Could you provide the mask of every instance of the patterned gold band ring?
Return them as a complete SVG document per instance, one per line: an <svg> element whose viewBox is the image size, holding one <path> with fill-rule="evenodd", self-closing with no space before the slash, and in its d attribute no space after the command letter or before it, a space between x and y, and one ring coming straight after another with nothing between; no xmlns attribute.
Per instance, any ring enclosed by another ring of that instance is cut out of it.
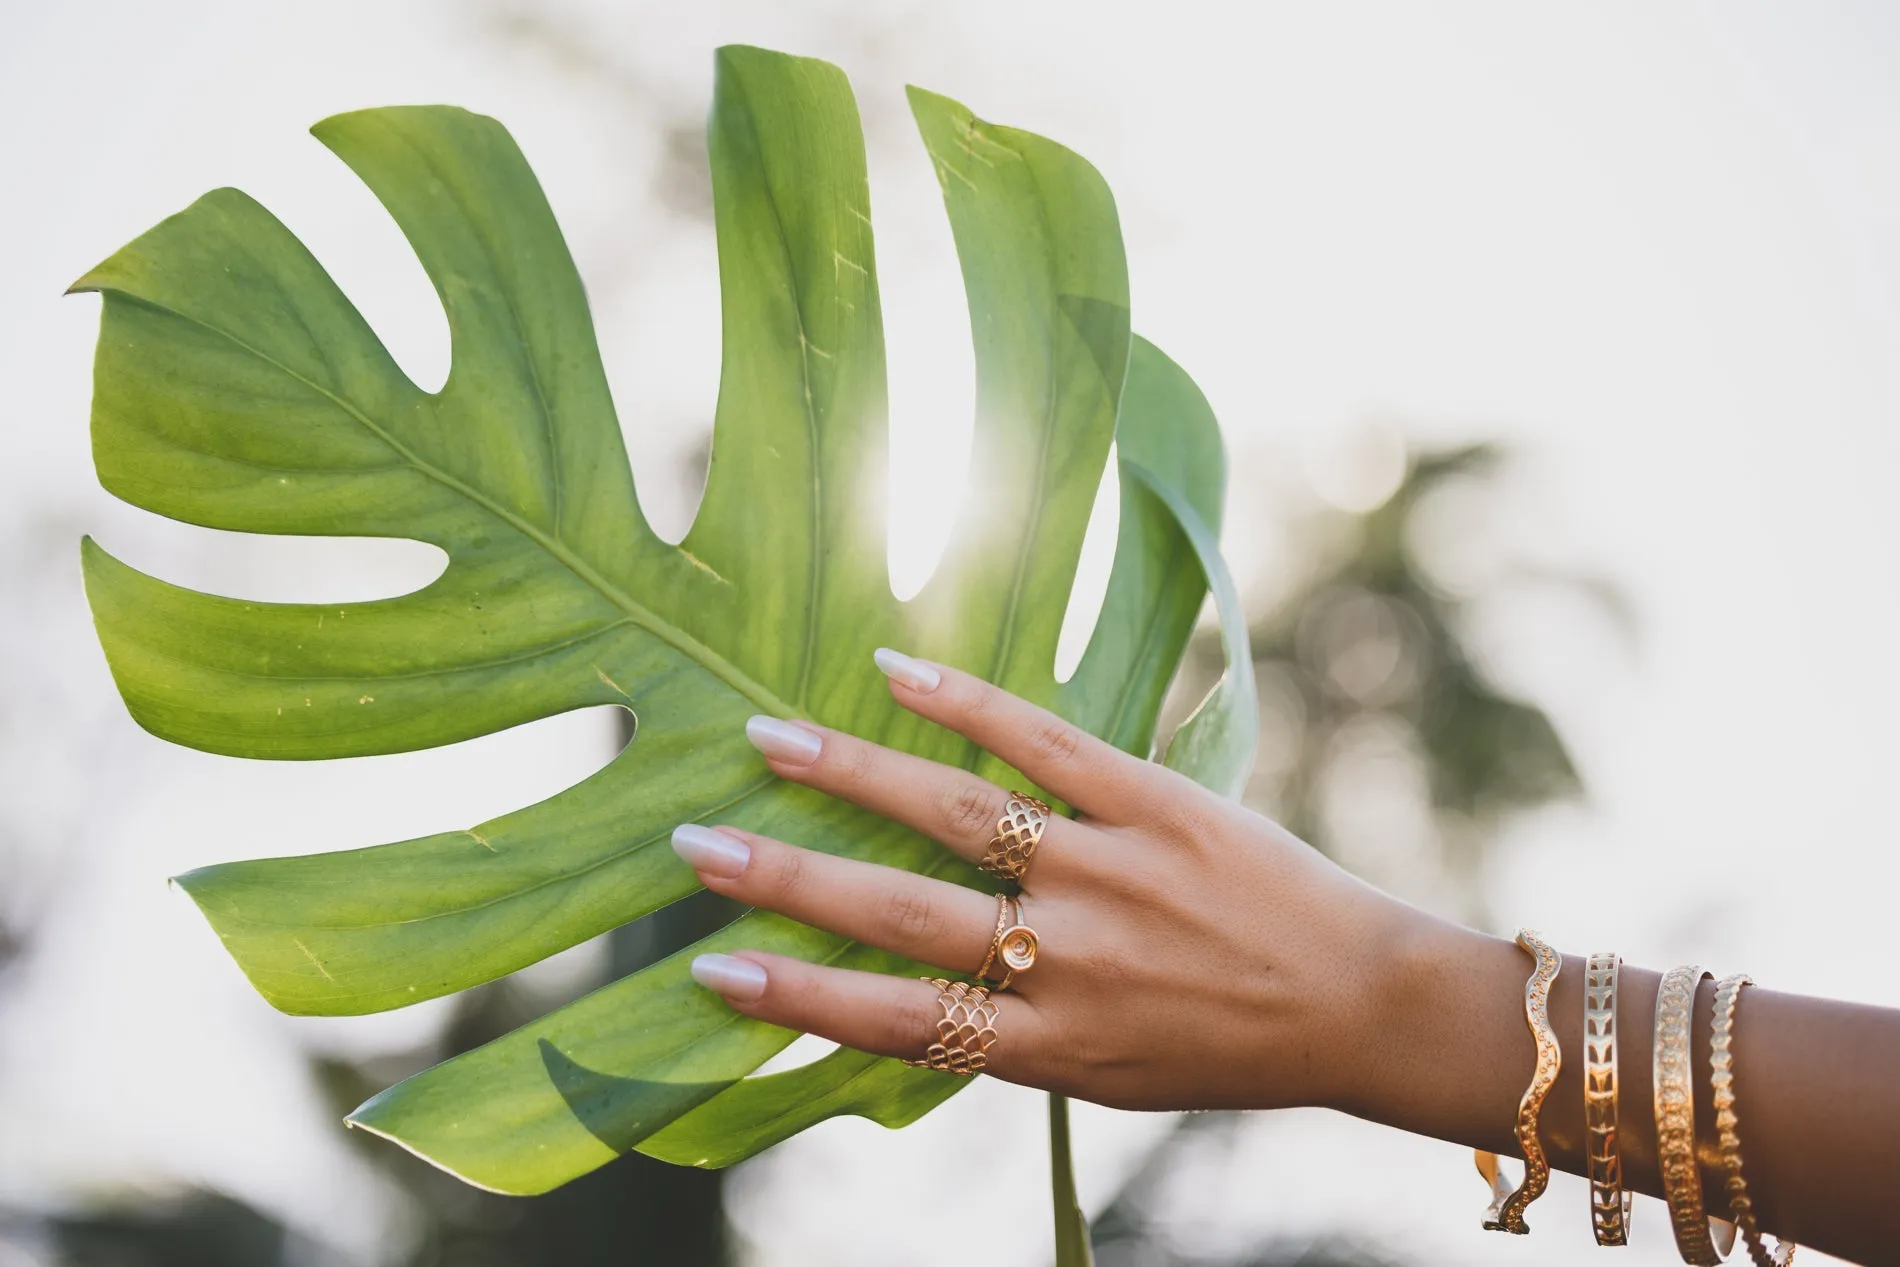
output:
<svg viewBox="0 0 1900 1267"><path fill-rule="evenodd" d="M987 987L937 978L921 978L939 990L937 1002L941 1015L936 1024L936 1037L921 1059L906 1059L903 1063L964 1076L974 1076L987 1065L987 1052L999 1039L996 1027L998 1011Z"/></svg>
<svg viewBox="0 0 1900 1267"><path fill-rule="evenodd" d="M1052 810L1047 803L1019 791L1011 791L995 832L979 865L985 870L1008 882L1021 882L1047 828Z"/></svg>

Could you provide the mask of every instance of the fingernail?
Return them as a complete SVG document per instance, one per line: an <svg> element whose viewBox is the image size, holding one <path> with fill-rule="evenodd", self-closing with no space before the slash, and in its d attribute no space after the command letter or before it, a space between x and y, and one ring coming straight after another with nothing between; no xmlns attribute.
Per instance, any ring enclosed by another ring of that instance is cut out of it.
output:
<svg viewBox="0 0 1900 1267"><path fill-rule="evenodd" d="M891 679L919 693L928 693L934 691L942 680L938 670L928 664L889 648L880 648L874 651L874 662Z"/></svg>
<svg viewBox="0 0 1900 1267"><path fill-rule="evenodd" d="M724 954L710 953L697 956L691 964L690 973L696 982L728 999L740 1002L752 1002L761 997L767 985L767 974L761 966L751 961Z"/></svg>
<svg viewBox="0 0 1900 1267"><path fill-rule="evenodd" d="M750 860L751 850L745 842L724 832L689 823L676 826L671 837L671 844L677 855L697 871L728 879L738 878L745 870Z"/></svg>
<svg viewBox="0 0 1900 1267"><path fill-rule="evenodd" d="M746 722L746 734L749 741L768 758L794 765L806 765L816 760L822 748L822 741L816 734L780 719L758 714Z"/></svg>

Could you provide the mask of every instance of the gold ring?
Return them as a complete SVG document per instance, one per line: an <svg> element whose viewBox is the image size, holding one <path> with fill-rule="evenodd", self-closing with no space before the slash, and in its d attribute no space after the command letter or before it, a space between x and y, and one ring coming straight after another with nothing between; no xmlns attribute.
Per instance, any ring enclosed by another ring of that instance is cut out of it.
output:
<svg viewBox="0 0 1900 1267"><path fill-rule="evenodd" d="M1004 934L1010 924L1010 907L1008 895L998 892L996 921L985 957L973 976L980 983L986 980L991 967L998 955Z"/></svg>
<svg viewBox="0 0 1900 1267"><path fill-rule="evenodd" d="M1017 973L1029 971L1034 966L1039 948L1038 933L1024 921L1022 898L1015 898L1012 917L1012 900L1007 894L998 894L998 910L997 921L987 953L975 975L977 982L985 982L992 967L1000 958L1004 968L1004 975L992 992L1000 993L1008 989Z"/></svg>
<svg viewBox="0 0 1900 1267"><path fill-rule="evenodd" d="M963 1076L974 1076L986 1066L988 1049L999 1039L996 1028L997 1008L985 986L936 978L921 978L938 989L938 1004L943 1014L936 1024L936 1038L921 1059L905 1059L903 1063Z"/></svg>
<svg viewBox="0 0 1900 1267"><path fill-rule="evenodd" d="M1021 792L1012 791L980 865L985 870L1005 880L1020 883L1048 825L1051 809L1047 803Z"/></svg>

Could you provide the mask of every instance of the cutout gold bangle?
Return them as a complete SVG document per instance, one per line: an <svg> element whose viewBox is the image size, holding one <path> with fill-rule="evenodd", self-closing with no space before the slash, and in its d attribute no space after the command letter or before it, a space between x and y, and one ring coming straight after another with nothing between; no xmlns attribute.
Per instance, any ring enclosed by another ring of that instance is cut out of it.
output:
<svg viewBox="0 0 1900 1267"><path fill-rule="evenodd" d="M1584 1089L1587 1167L1594 1238L1600 1246L1625 1246L1633 1196L1622 1179L1618 1122L1618 1074L1616 1018L1620 957L1605 953L1592 955L1587 964L1584 1037Z"/></svg>
<svg viewBox="0 0 1900 1267"><path fill-rule="evenodd" d="M1696 1157L1690 1038L1695 999L1700 980L1712 975L1691 964L1670 969L1663 977L1658 992L1655 1015L1653 1085L1658 1164L1678 1252L1692 1267L1715 1267L1733 1245L1734 1225L1707 1215Z"/></svg>
<svg viewBox="0 0 1900 1267"><path fill-rule="evenodd" d="M1711 1038L1711 1076L1719 1158L1735 1226L1756 1267L1786 1267L1793 1259L1797 1246L1792 1242L1780 1240L1772 1254L1764 1245L1743 1176L1735 1101L1732 1042L1735 1010L1742 987L1753 983L1747 975L1739 974L1720 980L1716 990Z"/></svg>
<svg viewBox="0 0 1900 1267"><path fill-rule="evenodd" d="M1549 991L1561 968L1561 957L1531 929L1519 929L1515 943L1533 956L1535 966L1525 985L1525 1017L1537 1051L1533 1077L1519 1104L1515 1134L1526 1161L1523 1181L1515 1191L1509 1191L1500 1174L1497 1156L1481 1150L1476 1154L1477 1168L1493 1189L1493 1200L1483 1222L1484 1229L1523 1235L1530 1231L1523 1211L1548 1188L1550 1168L1539 1137L1538 1120L1543 1104L1561 1069L1561 1051L1548 1015Z"/></svg>

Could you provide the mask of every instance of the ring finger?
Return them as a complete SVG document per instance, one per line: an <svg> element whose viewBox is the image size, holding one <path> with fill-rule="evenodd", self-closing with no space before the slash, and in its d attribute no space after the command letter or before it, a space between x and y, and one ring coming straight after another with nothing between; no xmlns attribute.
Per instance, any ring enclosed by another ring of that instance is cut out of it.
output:
<svg viewBox="0 0 1900 1267"><path fill-rule="evenodd" d="M997 832L1009 794L970 772L884 747L835 730L758 715L747 722L747 735L776 774L848 801L928 835L968 860L979 861ZM1049 818L1032 875L1075 856L1073 846L1089 828L1054 813Z"/></svg>
<svg viewBox="0 0 1900 1267"><path fill-rule="evenodd" d="M912 1060L922 1057L939 1037L938 1024L944 1013L937 988L926 982L806 963L800 960L748 950L737 955L705 954L696 958L691 969L696 982L720 994L738 1012L773 1024L819 1036L860 1051ZM982 1050L987 1060L982 1070L1010 1081L1048 1087L1051 1046L1043 1016L1030 1001L1008 994L990 998L996 1010L991 1039L967 1045Z"/></svg>
<svg viewBox="0 0 1900 1267"><path fill-rule="evenodd" d="M805 849L734 828L684 824L674 831L671 844L707 888L745 903L775 911L803 923L961 974L971 973L982 962L995 932L997 900L962 886L901 870Z"/></svg>

